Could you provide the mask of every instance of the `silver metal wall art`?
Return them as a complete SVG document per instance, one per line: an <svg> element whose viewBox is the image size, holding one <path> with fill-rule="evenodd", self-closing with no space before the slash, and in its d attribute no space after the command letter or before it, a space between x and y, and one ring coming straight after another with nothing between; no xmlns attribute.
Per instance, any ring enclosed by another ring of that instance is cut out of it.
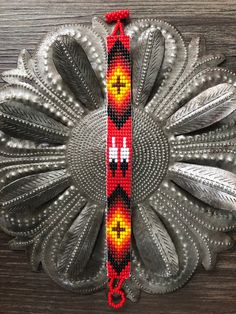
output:
<svg viewBox="0 0 236 314"><path fill-rule="evenodd" d="M150 293L163 293L173 291L185 284L200 264L207 270L214 266L217 253L232 247L234 240L226 233L236 228L236 75L218 66L225 58L221 55L202 55L203 50L199 38L193 38L188 46L178 31L166 22L154 19L132 21L126 27L126 32L131 38L132 47L133 139L132 276L124 285L128 297L133 301L137 300L141 290ZM105 148L106 144L106 55L105 38L111 31L100 18L93 18L92 27L83 25L65 25L48 34L41 42L32 56L25 50L20 53L17 68L3 73L3 79L8 83L0 90L0 127L1 131L0 154L0 203L0 227L14 238L9 244L12 249L26 249L29 253L31 266L35 271L41 263L47 275L64 287L83 293L92 293L107 285L104 213L106 202Z"/></svg>

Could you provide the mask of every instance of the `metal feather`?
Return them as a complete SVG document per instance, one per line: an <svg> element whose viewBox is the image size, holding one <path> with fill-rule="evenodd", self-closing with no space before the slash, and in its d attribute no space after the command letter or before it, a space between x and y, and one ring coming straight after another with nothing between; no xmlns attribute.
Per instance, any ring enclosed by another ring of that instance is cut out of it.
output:
<svg viewBox="0 0 236 314"><path fill-rule="evenodd" d="M160 120L165 121L175 113L178 109L184 105L189 101L200 94L202 92L212 87L226 82L232 85L236 80L235 74L223 68L206 67L205 68L206 64L201 64L195 68L192 74L188 77L184 81L180 89L175 92L171 99L170 98L166 104L164 101L164 107L162 108L161 117L158 117L158 111L154 112L155 117ZM214 58L213 63L216 61Z"/></svg>
<svg viewBox="0 0 236 314"><path fill-rule="evenodd" d="M79 215L66 233L62 241L60 251L61 249L61 255L58 261L58 266L60 271L68 275L81 273L84 269L88 262L93 249L101 226L103 215L103 210L99 207L95 205L91 206L87 205L82 211Z"/></svg>
<svg viewBox="0 0 236 314"><path fill-rule="evenodd" d="M64 143L67 139L69 134L69 129L62 124L49 117L45 114L27 106L15 101L11 101L6 103L0 104L0 129L4 132L12 136L21 137L38 142L60 143Z"/></svg>
<svg viewBox="0 0 236 314"><path fill-rule="evenodd" d="M151 27L142 33L135 46L132 53L133 57L132 75L133 89L133 101L136 106L145 106L154 84L156 80L158 74L161 67L164 55L164 38L159 30L154 27Z"/></svg>
<svg viewBox="0 0 236 314"><path fill-rule="evenodd" d="M227 83L224 83L210 88L200 94L191 100L185 105L181 108L167 121L166 126L167 130L176 134L188 133L194 131L204 128L222 119L228 115L236 109L236 96L235 89L232 85Z"/></svg>
<svg viewBox="0 0 236 314"><path fill-rule="evenodd" d="M42 239L39 239L39 246L43 238L42 259L42 263L45 270L53 279L63 287L75 290L81 293L92 293L103 287L107 282L106 268L104 259L105 255L104 248L102 252L102 261L101 258L101 253L99 253L101 239L103 243L102 247L104 247L104 233L101 232L97 240L93 254L96 250L96 254L99 254L100 260L96 264L92 271L86 267L85 271L78 276L76 270L70 278L68 274L60 271L58 261L60 258L62 253L60 249L64 236L71 226L80 212L84 208L84 198L79 197L79 200L73 205L69 203L66 206L64 214L54 227L44 233L44 229L42 232ZM94 253L89 259L94 258Z"/></svg>
<svg viewBox="0 0 236 314"><path fill-rule="evenodd" d="M189 197L188 193L174 183L170 181L168 181L160 187L159 192L155 196L159 199L161 194L163 201L168 202L175 204L171 210L175 211L175 213L182 217L187 216L191 221L193 228L196 223L209 230L213 232L217 231L222 232L227 232L234 229L236 226L236 222L233 213L226 211L222 211L213 207L207 206L195 197Z"/></svg>
<svg viewBox="0 0 236 314"><path fill-rule="evenodd" d="M194 238L199 245L201 255L202 263L205 269L210 269L214 266L216 259L216 249L215 245L218 244L217 252L219 252L232 247L233 241L223 231L228 231L235 227L235 222L231 213L223 214L217 211L214 213L214 208L206 208L202 203L195 199L187 197L187 193L182 190L172 182L167 182L161 186L161 187L152 199L150 203L152 204L158 201L159 204L161 204L171 212L186 225Z"/></svg>
<svg viewBox="0 0 236 314"><path fill-rule="evenodd" d="M189 50L191 49L188 53L188 62L182 74L166 97L163 99L162 106L163 110L160 112L156 111L155 115L158 120L164 121L173 113L180 107L180 100L179 95L185 90L185 86L195 78L198 74L204 70L217 66L224 61L225 57L221 54L212 54L202 57L196 61L198 50L196 52L196 47L192 50L189 46ZM193 91L198 85L201 81L189 88L185 92L192 95ZM200 93L203 88L198 90ZM202 80L206 79L203 76Z"/></svg>
<svg viewBox="0 0 236 314"><path fill-rule="evenodd" d="M65 170L57 170L49 172L36 174L21 178L3 187L0 193L1 206L6 209L12 207L21 205L22 206L26 206L28 202L31 207L35 206L39 206L44 203L53 198L69 186L69 176Z"/></svg>
<svg viewBox="0 0 236 314"><path fill-rule="evenodd" d="M176 163L170 167L169 172L171 179L177 184L183 188L187 191L204 202L209 204L214 207L232 211L236 211L236 175L228 171L213 167L192 164L182 163Z"/></svg>
<svg viewBox="0 0 236 314"><path fill-rule="evenodd" d="M76 213L85 206L86 202L85 200L74 187L70 187L61 194L59 198L54 199L50 205L46 206L43 210L45 212L46 210L47 216L45 220L44 220L38 225L33 226L28 232L23 233L23 235L27 235L31 237L34 236L34 240L32 248L30 250L30 262L33 269L37 269L38 264L42 261L44 254L49 255L48 252L43 252L43 246L51 232L59 226L63 225L64 219L68 219L68 223L73 223L73 214L76 207Z"/></svg>
<svg viewBox="0 0 236 314"><path fill-rule="evenodd" d="M187 227L165 207L162 203L156 201L152 203L152 207L161 218L164 223L169 235L174 239L174 242L178 256L179 264L179 271L174 276L166 277L162 277L152 271L149 271L143 264L139 258L139 255L134 248L132 273L135 280L144 291L148 293L164 293L173 291L179 288L186 283L195 270L199 263L199 255L198 246L189 232Z"/></svg>
<svg viewBox="0 0 236 314"><path fill-rule="evenodd" d="M62 36L53 43L53 60L56 68L58 72L61 76L64 81L68 86L74 94L77 99L83 103L85 107L91 110L99 107L102 103L102 96L101 91L100 84L86 54L83 49L76 40L71 37L67 36Z"/></svg>
<svg viewBox="0 0 236 314"><path fill-rule="evenodd" d="M0 170L0 188L18 179L19 178L24 177L29 175L47 171L51 171L55 170L64 169L65 165L65 161L57 161L59 162L54 161L50 162L51 161L43 162L44 161L34 163L24 164L25 163L20 164L16 161L17 165L11 165L4 167L3 166Z"/></svg>
<svg viewBox="0 0 236 314"><path fill-rule="evenodd" d="M157 273L162 276L166 277L175 275L179 271L178 258L175 247L169 235L161 221L151 208L143 205L138 205L133 211L133 231L135 240L141 257L143 262L148 269Z"/></svg>
<svg viewBox="0 0 236 314"><path fill-rule="evenodd" d="M177 30L166 22L161 21L156 19L141 19L143 20L138 20L130 24L127 28L127 33L131 35L132 38L136 36L140 36L140 33L146 29L152 26L158 28L161 32L165 39L165 53L163 61L158 78L155 84L154 96L147 102L146 109L150 114L156 110L158 112L157 116L161 116L163 108L163 101L172 89L178 79L181 75L185 67L187 60L187 50L185 44L181 35Z"/></svg>
<svg viewBox="0 0 236 314"><path fill-rule="evenodd" d="M58 199L53 199L38 207L33 207L27 208L27 206L24 206L21 208L17 206L7 211L8 216L1 219L0 222L1 228L3 228L10 234L17 237L23 237L31 239L38 234L43 231L45 233L49 226L55 225L62 217L65 214L67 206L72 197L76 200L75 193L69 198L68 195L71 188L68 188L60 194L60 199L63 199L63 201L59 201L58 205Z"/></svg>

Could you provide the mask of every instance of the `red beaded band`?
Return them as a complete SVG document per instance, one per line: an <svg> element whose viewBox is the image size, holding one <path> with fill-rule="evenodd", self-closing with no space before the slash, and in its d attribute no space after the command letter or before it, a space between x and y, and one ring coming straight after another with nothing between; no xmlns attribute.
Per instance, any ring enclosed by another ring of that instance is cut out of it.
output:
<svg viewBox="0 0 236 314"><path fill-rule="evenodd" d="M107 39L108 64L107 71L107 98L108 102L107 109L107 152L106 150L107 199L106 232L108 256L107 263L108 276L110 280L108 300L110 305L116 308L123 306L125 299L124 292L120 289L124 280L130 277L130 266L131 258L130 254L131 238L131 205L131 177L132 145L132 125L131 102L131 76L130 53L130 38L125 35L120 19L128 16L125 10L119 12L107 14L109 20L118 20L113 32ZM120 303L113 302L114 293L120 297ZM120 34L116 33L120 30Z"/></svg>
<svg viewBox="0 0 236 314"><path fill-rule="evenodd" d="M105 19L107 23L117 22L119 20L125 19L129 18L129 10L121 10L119 11L107 13L105 16Z"/></svg>

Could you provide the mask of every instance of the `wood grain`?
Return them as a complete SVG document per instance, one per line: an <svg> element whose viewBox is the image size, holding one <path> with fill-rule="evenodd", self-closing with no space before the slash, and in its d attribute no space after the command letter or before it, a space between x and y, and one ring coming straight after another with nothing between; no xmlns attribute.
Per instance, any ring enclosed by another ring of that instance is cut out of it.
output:
<svg viewBox="0 0 236 314"><path fill-rule="evenodd" d="M141 18L156 17L167 20L179 28L188 40L194 35L206 35L208 50L227 54L226 67L236 70L236 0L186 1L175 0L144 1L124 0L120 1L90 0L85 1L71 0L0 0L0 72L15 67L19 51L24 48L33 51L42 36L56 26L66 23L89 22L93 15L102 15L107 11L123 8L130 9L133 17ZM0 232L0 314L7 314L47 314L51 313L66 314L114 313L107 307L105 292L101 292L93 296L82 296L66 291L55 284L42 272L34 274L30 269L25 252L13 252L8 249L8 236ZM231 314L236 314L236 253L234 249L219 256L218 262L215 270L207 273L201 268L188 284L183 288L175 293L162 296L154 296L143 294L139 303L135 304L128 302L125 308L118 312L126 313L193 314L204 313Z"/></svg>

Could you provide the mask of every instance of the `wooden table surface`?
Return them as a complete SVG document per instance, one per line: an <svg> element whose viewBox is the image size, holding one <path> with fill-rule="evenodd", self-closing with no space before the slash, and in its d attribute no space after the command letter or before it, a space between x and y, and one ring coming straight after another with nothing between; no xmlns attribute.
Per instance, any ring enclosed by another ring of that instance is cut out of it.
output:
<svg viewBox="0 0 236 314"><path fill-rule="evenodd" d="M55 26L66 23L89 22L93 15L102 15L107 11L126 8L130 9L133 17L138 18L156 17L167 20L180 29L188 40L193 35L205 35L209 51L225 53L227 57L226 67L236 71L236 0L184 1L174 0L144 1L124 0L120 1L90 0L0 0L0 72L16 67L17 56L22 48L33 50L43 35ZM101 292L92 296L81 296L64 290L56 285L43 273L33 273L29 266L24 252L10 251L7 243L10 238L6 235L0 232L0 314L24 314L29 313L34 314L43 313L73 314L112 313L113 311L107 307L105 293ZM128 313L190 314L194 313L209 314L236 314L236 252L235 248L219 256L216 269L210 272L200 269L186 286L175 293L162 296L154 296L143 294L139 303L133 304L129 301L125 308L117 312Z"/></svg>

